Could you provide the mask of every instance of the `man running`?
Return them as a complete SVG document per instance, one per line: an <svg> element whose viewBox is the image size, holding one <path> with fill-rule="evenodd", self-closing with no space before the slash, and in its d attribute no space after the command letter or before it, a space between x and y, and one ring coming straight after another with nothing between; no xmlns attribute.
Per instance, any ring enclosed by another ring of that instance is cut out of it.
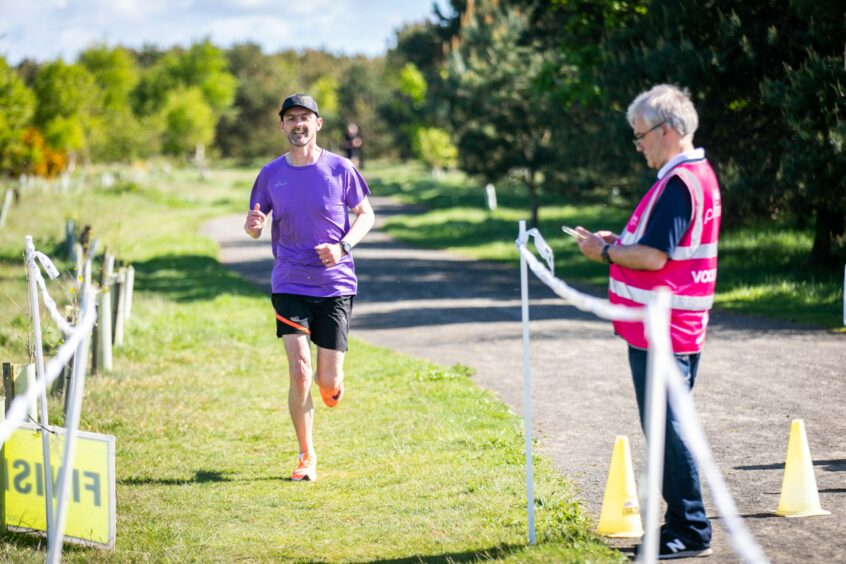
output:
<svg viewBox="0 0 846 564"><path fill-rule="evenodd" d="M291 477L292 481L316 480L316 457L313 440L314 407L311 398L312 369L310 341L317 345L317 368L314 378L324 402L329 408L337 405L344 393L343 361L347 346L348 327L357 286L352 250L373 227L375 216L367 197L370 193L368 186L351 161L317 146L316 136L323 124L316 101L310 96L295 93L284 100L279 113L281 130L288 140L289 151L262 168L252 189L245 230L254 239L259 239L272 210L271 240L274 259L272 274L272 301L277 322L276 334L283 339L289 370L290 384L287 404L300 447L298 461ZM348 210L353 211L354 219L350 224Z"/></svg>

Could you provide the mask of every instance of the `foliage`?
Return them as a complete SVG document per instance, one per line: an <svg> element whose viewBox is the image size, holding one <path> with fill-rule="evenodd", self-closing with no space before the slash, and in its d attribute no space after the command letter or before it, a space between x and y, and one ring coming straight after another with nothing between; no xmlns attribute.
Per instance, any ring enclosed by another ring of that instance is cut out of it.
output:
<svg viewBox="0 0 846 564"><path fill-rule="evenodd" d="M399 99L388 85L384 60L380 59L367 59L359 57L352 61L348 67L341 72L338 89L339 110L341 123L357 123L363 143L362 151L364 155L385 156L409 155L411 151L401 141L400 125L407 122L403 120L395 121L396 117L401 111Z"/></svg>
<svg viewBox="0 0 846 564"><path fill-rule="evenodd" d="M80 54L78 62L92 74L100 90L96 114L91 121L93 125L89 134L89 142L90 154L93 160L111 162L124 161L128 162L141 157L147 157L160 151L156 134L147 127L134 115L130 102L130 95L139 82L140 72L137 63L129 51L121 47L111 48L103 45L91 47Z"/></svg>
<svg viewBox="0 0 846 564"><path fill-rule="evenodd" d="M465 171L492 183L513 173L524 182L529 192L532 224L537 225L540 202L539 174L554 152L552 133L557 117L553 99L537 87L544 57L526 38L530 30L528 18L517 9L502 7L497 1L476 2L474 10L466 12L462 17L461 31L450 53L448 68L448 80L453 93L451 122L456 132L460 167Z"/></svg>
<svg viewBox="0 0 846 564"><path fill-rule="evenodd" d="M695 141L705 147L721 178L723 193L725 227L731 228L750 218L798 219L814 206L802 196L800 185L782 181L785 163L795 159L786 151L798 148L799 144L782 142L795 128L787 123L792 97L762 96L768 85L791 82L789 69L799 69L813 55L842 59L844 20L842 3L831 0L784 2L739 2L735 0L717 0L705 3L652 0L645 15L607 38L603 48L605 64L600 81L611 95L614 104L621 108L640 91L658 82L673 82L689 88L702 119ZM821 114L828 115L828 127L837 127L832 106ZM787 203L795 193L803 203L798 209ZM796 93L797 98L815 97L816 90ZM812 156L804 167L809 175L815 168ZM806 85L815 89L818 85L807 81ZM800 151L806 155L812 153L805 148Z"/></svg>
<svg viewBox="0 0 846 564"><path fill-rule="evenodd" d="M102 94L101 105L108 110L129 110L129 95L139 81L139 71L136 63L130 52L123 48L109 48L104 45L89 48L80 54L78 62L92 74L99 87Z"/></svg>
<svg viewBox="0 0 846 564"><path fill-rule="evenodd" d="M203 93L197 86L185 89L179 89L169 92L165 102L157 118L162 125L162 148L166 153L176 155L183 155L194 150L197 145L212 143L214 134L214 125L213 110L207 102Z"/></svg>
<svg viewBox="0 0 846 564"><path fill-rule="evenodd" d="M443 129L431 127L421 127L416 129L413 147L415 155L424 163L433 169L450 169L456 167L458 152L449 133Z"/></svg>
<svg viewBox="0 0 846 564"><path fill-rule="evenodd" d="M134 108L136 115L154 118L147 123L160 126L158 131L162 136L162 148L167 153L178 154L189 150L199 143L212 145L215 127L221 117L229 112L236 95L238 80L228 71L228 62L223 51L207 39L190 46L187 51L174 49L157 58L143 74L132 95ZM189 98L180 102L174 98L182 92L189 93ZM200 115L188 115L195 108Z"/></svg>
<svg viewBox="0 0 846 564"><path fill-rule="evenodd" d="M846 231L846 127L846 73L840 56L823 57L811 51L800 67L787 69L782 80L764 83L764 92L770 102L781 107L786 130L782 143L784 150L779 184L785 187L785 199L787 207L797 214L807 209L815 214L815 234L811 257L813 262L838 268L846 257L844 235ZM834 251L838 245L840 250L840 257Z"/></svg>
<svg viewBox="0 0 846 564"><path fill-rule="evenodd" d="M34 89L37 100L37 107L34 117L34 125L39 128L50 146L63 151L74 152L85 150L98 106L98 99L101 93L93 75L81 65L69 65L60 60L46 64L40 68L35 80Z"/></svg>
<svg viewBox="0 0 846 564"><path fill-rule="evenodd" d="M413 63L406 63L399 72L399 92L411 100L414 105L419 106L425 101L427 88L427 84L424 76Z"/></svg>
<svg viewBox="0 0 846 564"><path fill-rule="evenodd" d="M266 56L256 43L244 43L233 46L227 53L230 72L236 77L238 84L232 111L222 116L217 126L216 143L224 156L242 159L262 158L268 160L279 153L280 138L277 113L284 93L296 91L295 79L296 71L289 63L278 58Z"/></svg>
<svg viewBox="0 0 846 564"><path fill-rule="evenodd" d="M13 161L10 165L9 171L15 175L21 174L32 175L48 178L55 177L66 169L68 164L68 156L65 152L54 149L47 145L43 137L36 128L28 128L22 135L20 144L16 149Z"/></svg>
<svg viewBox="0 0 846 564"><path fill-rule="evenodd" d="M23 136L35 110L35 97L33 93L9 66L4 58L0 56L0 172L10 171L20 166L21 157L24 150Z"/></svg>

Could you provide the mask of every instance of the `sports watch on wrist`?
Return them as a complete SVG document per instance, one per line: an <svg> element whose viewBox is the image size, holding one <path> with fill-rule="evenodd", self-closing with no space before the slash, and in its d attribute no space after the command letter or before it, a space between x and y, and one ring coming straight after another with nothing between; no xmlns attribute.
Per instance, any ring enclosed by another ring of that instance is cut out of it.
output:
<svg viewBox="0 0 846 564"><path fill-rule="evenodd" d="M609 250L611 246L610 244L605 244L601 251L601 259L607 264L613 264L613 262L610 257L608 253Z"/></svg>
<svg viewBox="0 0 846 564"><path fill-rule="evenodd" d="M342 251L344 255L350 255L352 250L352 246L349 242L342 240L339 243L341 247Z"/></svg>

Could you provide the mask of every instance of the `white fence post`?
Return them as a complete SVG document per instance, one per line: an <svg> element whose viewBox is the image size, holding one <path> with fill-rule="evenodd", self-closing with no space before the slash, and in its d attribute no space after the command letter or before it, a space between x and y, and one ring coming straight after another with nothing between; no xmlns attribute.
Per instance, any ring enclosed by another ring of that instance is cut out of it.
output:
<svg viewBox="0 0 846 564"><path fill-rule="evenodd" d="M497 209L497 200L495 186L491 183L487 183L486 187L487 205L489 210L492 211Z"/></svg>
<svg viewBox="0 0 846 564"><path fill-rule="evenodd" d="M6 191L4 200L2 205L2 209L0 209L0 228L6 227L5 225L9 209L11 205L13 194L13 189L7 189Z"/></svg>
<svg viewBox="0 0 846 564"><path fill-rule="evenodd" d="M522 321L524 380L524 417L525 451L526 491L527 502L528 540L530 545L536 544L534 513L533 473L532 448L532 414L531 393L529 321L529 309L527 263L521 253L520 269L521 283ZM526 222L522 219L519 223L519 245L526 244Z"/></svg>
<svg viewBox="0 0 846 564"><path fill-rule="evenodd" d="M122 267L114 277L117 295L114 319L115 319L114 328L114 348L122 346L124 337L125 306L126 294L126 269Z"/></svg>
<svg viewBox="0 0 846 564"><path fill-rule="evenodd" d="M99 299L100 309L98 313L98 342L100 355L99 356L100 366L104 372L108 372L112 370L112 302L110 282L114 264L114 256L108 251L104 253L103 262L103 269L101 279L101 291L99 295Z"/></svg>
<svg viewBox="0 0 846 564"><path fill-rule="evenodd" d="M25 238L25 258L28 282L28 290L34 338L35 368L37 379L42 384L40 397L41 413L41 427L44 480L45 489L46 527L49 533L53 526L53 496L52 487L53 479L50 461L48 408L40 314L37 281L39 267L36 263L35 249L32 237L28 234ZM35 417L36 413L32 412L31 416Z"/></svg>
<svg viewBox="0 0 846 564"><path fill-rule="evenodd" d="M134 267L130 264L126 270L126 278L125 307L124 318L127 322L131 317L132 304L134 284Z"/></svg>

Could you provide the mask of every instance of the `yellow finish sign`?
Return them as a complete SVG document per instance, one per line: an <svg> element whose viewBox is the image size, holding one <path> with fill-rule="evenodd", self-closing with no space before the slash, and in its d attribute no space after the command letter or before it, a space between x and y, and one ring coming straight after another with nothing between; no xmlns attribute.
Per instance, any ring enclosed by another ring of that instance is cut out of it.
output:
<svg viewBox="0 0 846 564"><path fill-rule="evenodd" d="M78 431L78 440L73 469L67 495L69 501L65 529L66 541L100 545L114 548L115 536L115 440L113 436ZM25 425L20 429L16 430L6 442L3 463L3 478L5 494L5 526L19 530L46 531L46 516L42 440L39 432L31 425ZM64 429L54 428L59 432L50 436L51 468L54 478L52 491L55 498L58 494L58 480L65 444Z"/></svg>

